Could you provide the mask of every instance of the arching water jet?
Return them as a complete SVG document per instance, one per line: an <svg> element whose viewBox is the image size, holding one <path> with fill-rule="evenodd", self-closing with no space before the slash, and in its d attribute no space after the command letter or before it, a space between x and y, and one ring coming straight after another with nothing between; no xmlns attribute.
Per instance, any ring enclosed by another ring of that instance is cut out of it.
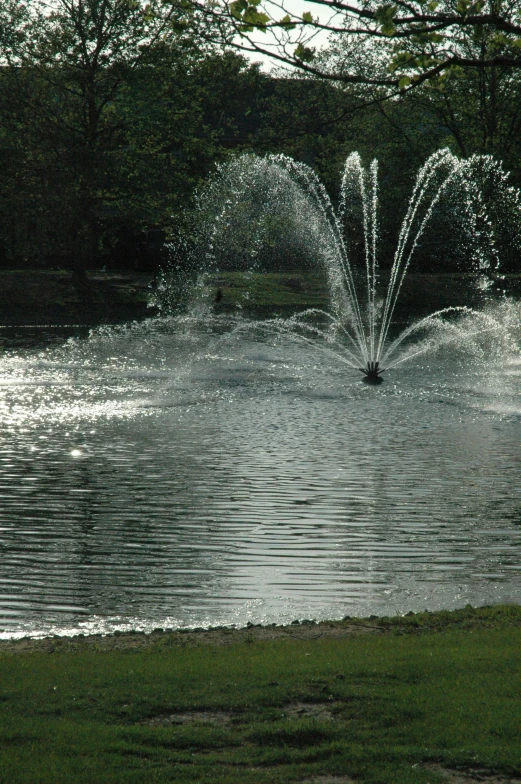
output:
<svg viewBox="0 0 521 784"><path fill-rule="evenodd" d="M518 191L507 184L507 177L500 165L489 156L473 156L467 160L460 160L445 148L431 155L419 171L400 230L385 292L380 293L378 205L378 165L376 160L366 169L358 153L349 154L344 166L338 210L333 204L322 183L311 168L284 155L271 155L264 158L248 155L241 156L223 166L199 197L206 241L205 272L218 272L220 259L239 254L241 267L253 270L260 248L270 244L274 248L288 236L323 268L326 274L330 295L330 312L315 308L288 319L270 319L262 321L261 330L293 331L295 337L338 357L347 366L362 373L362 382L375 386L382 383L383 362L387 371L433 347L426 341L418 351L404 351L404 341L418 339L418 327L410 324L399 336L388 339L402 285L420 240L438 205L443 202L463 227L476 268L482 272L498 265L493 238L493 227L479 185L493 186L515 216L516 226L521 227L521 211ZM448 307L417 323L422 330L441 329L445 345L449 332L457 340L459 333L453 322L472 313L471 309ZM476 313L478 328L487 331L495 329ZM363 247L360 260L356 258L358 247ZM258 328L258 323L239 328ZM447 319L447 330L439 326Z"/></svg>

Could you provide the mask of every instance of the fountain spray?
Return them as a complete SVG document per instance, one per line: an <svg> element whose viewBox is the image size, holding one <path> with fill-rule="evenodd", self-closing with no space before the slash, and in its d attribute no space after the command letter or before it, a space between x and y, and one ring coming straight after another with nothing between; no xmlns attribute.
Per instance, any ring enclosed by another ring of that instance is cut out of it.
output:
<svg viewBox="0 0 521 784"><path fill-rule="evenodd" d="M242 253L247 245L253 259L263 243L271 241L270 230L274 219L298 237L301 245L325 270L331 295L331 312L312 309L291 319L274 319L263 322L261 329L293 332L298 339L316 345L316 338L322 338L323 350L338 357L346 365L361 372L365 384L380 385L384 373L404 361L398 352L403 340L431 326L439 326L445 318L469 314L469 308L446 308L407 328L392 342L388 338L400 291L419 241L440 201L449 198L458 205L457 213L475 247L486 245L492 226L477 182L492 182L513 210L521 226L521 209L518 191L507 183L507 175L492 157L475 155L464 161L445 148L430 156L419 171L399 234L386 291L381 301L376 300L379 283L378 241L378 165L376 159L366 168L357 152L350 154L345 161L341 183L339 205L336 211L322 182L310 167L285 155L269 155L263 158L245 154L222 166L209 189L217 209L213 211L207 234L210 238L206 261L211 260L216 247L234 239ZM362 269L353 264L353 239L362 235L364 251ZM496 329L483 315L483 330ZM316 325L320 318L327 323L325 331ZM489 263L483 259L484 270Z"/></svg>

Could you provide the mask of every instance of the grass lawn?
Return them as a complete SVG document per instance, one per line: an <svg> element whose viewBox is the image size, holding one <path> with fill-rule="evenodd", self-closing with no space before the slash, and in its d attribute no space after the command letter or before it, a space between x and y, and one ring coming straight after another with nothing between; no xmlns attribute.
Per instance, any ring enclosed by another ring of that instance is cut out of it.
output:
<svg viewBox="0 0 521 784"><path fill-rule="evenodd" d="M270 315L283 314L312 307L327 308L329 304L329 290L324 276L319 274L296 272L282 273L247 273L237 272L217 273L208 277L206 284L206 295L211 302L215 296L215 292L219 289L222 297L217 310L227 310L239 307L248 311L267 310Z"/></svg>
<svg viewBox="0 0 521 784"><path fill-rule="evenodd" d="M218 291L220 298L215 308L217 312L241 309L244 313L262 317L269 316L285 316L309 308L329 309L330 301L329 289L324 274L294 271L283 273L248 273L234 272L216 273L207 277L204 295L208 304L212 304ZM398 301L395 316L399 323L405 323L443 308L451 306L481 307L490 297L497 299L500 292L506 290L513 296L521 296L521 275L496 276L492 287L485 297L476 284L477 275L466 273L421 274L409 272L404 281ZM385 296L389 273L383 270L378 296ZM362 278L360 290L364 291L364 282Z"/></svg>
<svg viewBox="0 0 521 784"><path fill-rule="evenodd" d="M426 613L393 619L375 619L207 632L138 634L0 644L0 782L32 784L58 782L198 782L227 783L338 782L410 782L475 781L475 774L495 782L521 775L521 608L515 605L440 613Z"/></svg>
<svg viewBox="0 0 521 784"><path fill-rule="evenodd" d="M62 270L0 270L0 326L49 324L53 325L82 323L90 325L145 318L158 312L146 306L152 292L150 285L152 274L126 271L92 271L88 272L90 301L82 301L73 285L70 272ZM218 312L238 312L255 317L287 316L309 308L329 309L330 295L324 273L295 270L281 273L231 272L215 273L207 277L203 291L197 289L197 294ZM406 277L399 297L396 318L404 323L444 307L461 305L480 306L484 294L475 285L476 275L463 273L417 274L410 272ZM496 276L494 285L487 296L506 290L515 297L521 296L521 275ZM381 297L385 293L388 271L382 271Z"/></svg>

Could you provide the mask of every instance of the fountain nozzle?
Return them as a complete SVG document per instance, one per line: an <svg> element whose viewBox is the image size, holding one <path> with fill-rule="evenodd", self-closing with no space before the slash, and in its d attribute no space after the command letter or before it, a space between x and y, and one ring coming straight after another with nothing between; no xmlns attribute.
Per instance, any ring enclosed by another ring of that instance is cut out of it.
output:
<svg viewBox="0 0 521 784"><path fill-rule="evenodd" d="M362 382L372 385L377 385L382 383L383 379L380 375L385 371L379 368L379 361L368 361L365 368L360 368L360 370L364 375Z"/></svg>

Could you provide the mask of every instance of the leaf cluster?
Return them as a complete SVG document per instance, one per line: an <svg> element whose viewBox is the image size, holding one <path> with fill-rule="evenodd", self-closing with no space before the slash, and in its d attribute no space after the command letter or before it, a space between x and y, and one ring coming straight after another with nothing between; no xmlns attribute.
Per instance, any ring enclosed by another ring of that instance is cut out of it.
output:
<svg viewBox="0 0 521 784"><path fill-rule="evenodd" d="M314 17L309 9L298 15L286 10L284 3L274 4L261 0L235 0L229 5L224 4L211 7L210 16L230 19L239 38L238 45L242 48L275 58L278 62L295 67L315 76L340 79L345 83L360 83L360 75L346 68L335 74L323 69L316 45L311 45L317 34L327 33L347 39L359 38L366 42L392 40L396 43L387 61L387 74L375 79L375 75L366 75L365 84L379 84L390 96L397 91L411 90L457 67L464 69L496 67L521 68L521 19L517 2L499 0L417 0L393 2L386 0L368 0L354 5L347 0L316 0L312 6L320 12ZM495 45L479 56L470 56L461 49L461 37L470 37L476 40L485 38ZM259 41L255 35L257 31L270 33L269 42ZM202 10L205 5L199 0L191 0L195 8ZM280 9L286 12L281 16Z"/></svg>

